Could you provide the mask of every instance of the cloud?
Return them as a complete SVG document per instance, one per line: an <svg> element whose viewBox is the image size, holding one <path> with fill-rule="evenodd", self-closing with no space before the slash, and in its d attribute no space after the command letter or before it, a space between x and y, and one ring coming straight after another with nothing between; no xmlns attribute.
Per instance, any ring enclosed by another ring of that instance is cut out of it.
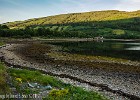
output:
<svg viewBox="0 0 140 100"><path fill-rule="evenodd" d="M140 0L120 0L120 3L118 5L117 4L115 8L119 10L130 11L140 10Z"/></svg>
<svg viewBox="0 0 140 100"><path fill-rule="evenodd" d="M4 23L11 20L9 17L7 20L7 17L0 16L0 24Z"/></svg>
<svg viewBox="0 0 140 100"><path fill-rule="evenodd" d="M133 2L140 3L140 1L138 0L126 0L129 2Z"/></svg>
<svg viewBox="0 0 140 100"><path fill-rule="evenodd" d="M0 17L0 25L2 22L2 17Z"/></svg>

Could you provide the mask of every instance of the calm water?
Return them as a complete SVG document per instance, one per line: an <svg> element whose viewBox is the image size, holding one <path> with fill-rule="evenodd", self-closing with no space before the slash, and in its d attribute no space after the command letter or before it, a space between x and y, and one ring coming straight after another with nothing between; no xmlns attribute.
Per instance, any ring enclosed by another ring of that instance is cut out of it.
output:
<svg viewBox="0 0 140 100"><path fill-rule="evenodd" d="M84 42L58 42L52 43L50 44L56 45L62 47L61 51L65 51L66 52L79 54L88 55L106 56L110 57L123 58L127 59L140 61L140 42L121 42L111 41L97 42L93 41L87 42L88 41Z"/></svg>

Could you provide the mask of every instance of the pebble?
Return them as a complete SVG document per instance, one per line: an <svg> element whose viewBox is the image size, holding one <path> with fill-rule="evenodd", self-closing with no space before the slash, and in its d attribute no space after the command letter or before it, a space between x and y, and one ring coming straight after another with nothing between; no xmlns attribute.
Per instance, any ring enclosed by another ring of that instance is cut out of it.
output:
<svg viewBox="0 0 140 100"><path fill-rule="evenodd" d="M4 48L1 48L0 51L0 56L4 56L6 62L10 63L14 65L18 65L23 66L30 67L38 69L42 68L42 70L44 70L48 72L52 72L56 74L64 74L79 78L90 82L101 84L105 84L109 86L112 90L120 90L126 93L135 95L139 97L140 97L140 74L134 74L134 75L129 73L125 73L111 72L109 73L101 71L95 70L86 70L78 68L75 68L75 66L63 66L59 65L57 66L52 67L51 65L46 65L48 66L41 64L40 66L38 63L25 61L26 60L21 59L20 56L16 55L13 51L14 48L17 48L18 44L10 44L12 45L8 45ZM68 83L85 88L87 90L93 90L101 93L104 95L108 96L108 97L113 99L114 100L127 100L129 99L122 96L108 92L104 91L100 91L99 92L100 88L91 86L86 84L70 80L71 79L62 78L58 78L64 81L66 83ZM58 67L58 66L59 66L59 70ZM40 67L41 66L43 67Z"/></svg>

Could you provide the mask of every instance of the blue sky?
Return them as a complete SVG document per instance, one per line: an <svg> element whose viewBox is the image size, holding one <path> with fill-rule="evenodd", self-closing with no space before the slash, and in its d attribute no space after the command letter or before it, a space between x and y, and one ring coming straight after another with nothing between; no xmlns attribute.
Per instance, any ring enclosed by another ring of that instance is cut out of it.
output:
<svg viewBox="0 0 140 100"><path fill-rule="evenodd" d="M0 23L2 23L12 21L16 21L28 19L33 18L44 17L52 15L63 14L67 13L84 12L92 11L107 10L116 10L127 11L131 11L140 10L140 0L0 0Z"/></svg>

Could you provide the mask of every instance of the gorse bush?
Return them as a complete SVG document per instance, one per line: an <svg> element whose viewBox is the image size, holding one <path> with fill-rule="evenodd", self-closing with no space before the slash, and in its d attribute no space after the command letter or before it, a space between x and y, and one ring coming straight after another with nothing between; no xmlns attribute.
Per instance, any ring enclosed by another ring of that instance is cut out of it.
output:
<svg viewBox="0 0 140 100"><path fill-rule="evenodd" d="M54 89L50 91L49 96L49 97L54 98L59 98L66 95L67 93L68 95L68 89L58 90Z"/></svg>

